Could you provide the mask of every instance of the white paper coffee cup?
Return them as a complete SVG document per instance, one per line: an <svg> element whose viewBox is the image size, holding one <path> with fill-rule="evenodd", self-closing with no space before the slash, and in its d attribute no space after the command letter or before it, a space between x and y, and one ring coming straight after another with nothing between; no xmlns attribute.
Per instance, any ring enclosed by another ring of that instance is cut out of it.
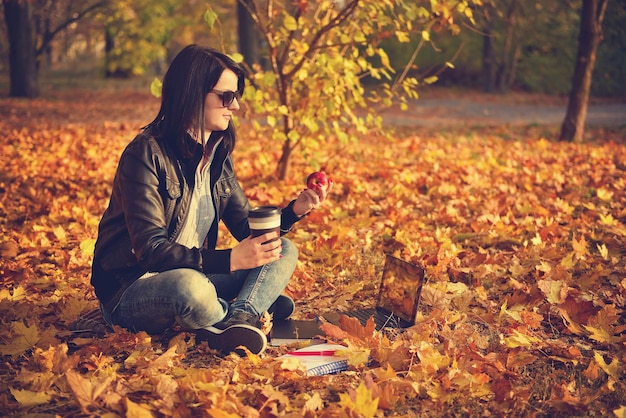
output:
<svg viewBox="0 0 626 418"><path fill-rule="evenodd" d="M256 237L272 231L280 232L281 216L281 208L274 206L259 206L250 210L248 216L249 225L252 237Z"/></svg>

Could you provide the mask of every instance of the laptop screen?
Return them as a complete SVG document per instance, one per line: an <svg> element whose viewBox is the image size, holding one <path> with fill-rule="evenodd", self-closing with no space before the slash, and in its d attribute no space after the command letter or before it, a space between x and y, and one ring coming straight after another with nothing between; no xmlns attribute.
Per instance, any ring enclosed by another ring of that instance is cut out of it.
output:
<svg viewBox="0 0 626 418"><path fill-rule="evenodd" d="M424 280L424 269L416 265L387 254L386 256L378 298L377 307L393 314L413 324L415 323L418 305Z"/></svg>

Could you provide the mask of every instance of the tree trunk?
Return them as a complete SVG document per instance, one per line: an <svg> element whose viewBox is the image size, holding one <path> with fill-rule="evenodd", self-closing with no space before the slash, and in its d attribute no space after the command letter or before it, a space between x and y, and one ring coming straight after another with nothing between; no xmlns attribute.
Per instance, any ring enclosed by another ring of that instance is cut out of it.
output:
<svg viewBox="0 0 626 418"><path fill-rule="evenodd" d="M493 36L490 28L485 26L483 38L482 62L483 92L492 93L496 90L495 69L495 58L493 40Z"/></svg>
<svg viewBox="0 0 626 418"><path fill-rule="evenodd" d="M280 180L285 180L289 173L290 157L292 149L291 148L291 144L289 140L286 140L283 144L282 153L276 167L275 177Z"/></svg>
<svg viewBox="0 0 626 418"><path fill-rule="evenodd" d="M10 91L9 93L10 97L22 97L33 98L39 96L39 88L36 58L36 50L33 37L32 14L30 2L18 0L3 0L4 12L8 35L9 45Z"/></svg>
<svg viewBox="0 0 626 418"><path fill-rule="evenodd" d="M582 141L593 72L595 64L597 50L602 38L602 23L608 0L583 0L583 5L581 11L580 33L578 39L578 49L571 90L565 118L563 122L559 139L563 141L578 142Z"/></svg>
<svg viewBox="0 0 626 418"><path fill-rule="evenodd" d="M256 28L256 25L249 12L246 7L252 7L252 2L249 0L239 0L237 3L238 29L239 49L244 58L244 61L251 67L255 64L260 63L259 52L259 41L260 37Z"/></svg>
<svg viewBox="0 0 626 418"><path fill-rule="evenodd" d="M504 42L502 54L502 62L499 69L498 80L498 92L505 93L510 89L509 76L514 64L515 55L511 52L514 48L515 24L516 26L517 14L518 10L517 5L517 0L512 0L507 9L505 23L506 26Z"/></svg>
<svg viewBox="0 0 626 418"><path fill-rule="evenodd" d="M113 72L110 63L110 59L111 53L115 46L114 36L110 27L106 26L104 29L105 41L105 46L104 50L105 54L105 78L113 78Z"/></svg>

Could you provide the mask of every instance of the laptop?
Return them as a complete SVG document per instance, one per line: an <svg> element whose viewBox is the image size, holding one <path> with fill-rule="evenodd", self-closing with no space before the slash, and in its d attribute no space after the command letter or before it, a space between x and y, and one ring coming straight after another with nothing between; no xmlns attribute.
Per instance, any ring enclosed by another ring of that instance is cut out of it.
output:
<svg viewBox="0 0 626 418"><path fill-rule="evenodd" d="M364 326L370 317L373 318L377 330L407 328L415 324L416 317L422 289L425 278L425 272L423 267L417 265L386 254L385 262L375 307L343 312L335 312L322 315L329 323L338 324L341 315L357 318Z"/></svg>
<svg viewBox="0 0 626 418"><path fill-rule="evenodd" d="M415 324L420 297L425 277L423 268L416 265L387 254L384 266L375 307L343 312L336 312L328 313L321 315L325 320L338 326L340 316L344 315L357 318L364 327L371 316L373 319L377 330L385 332L390 336L395 336L398 332ZM322 323L319 319L313 320L298 320L288 319L274 322L270 335L270 345L275 346L297 342L304 342L309 341L311 345L323 342L324 332L319 328Z"/></svg>

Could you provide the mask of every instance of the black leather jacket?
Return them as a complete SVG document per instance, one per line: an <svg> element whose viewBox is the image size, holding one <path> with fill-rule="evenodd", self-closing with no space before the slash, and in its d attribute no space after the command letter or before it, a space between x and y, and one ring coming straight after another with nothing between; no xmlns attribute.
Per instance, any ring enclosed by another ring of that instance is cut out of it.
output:
<svg viewBox="0 0 626 418"><path fill-rule="evenodd" d="M109 313L113 310L125 289L146 272L160 272L178 268L190 268L207 273L230 273L230 249L216 249L219 220L223 221L230 232L239 242L250 234L247 216L250 205L236 178L231 156L222 142L218 145L210 170L211 186L216 218L211 226L203 248L188 248L175 242L188 210L194 183L196 169L202 157L202 149L199 144L193 158L177 158L176 153L166 142L156 139L145 130L128 145L121 156L115 177L109 205L100 221L92 268L91 282L98 298ZM298 218L293 211L293 201L282 211L281 230L283 234L289 231Z"/></svg>

